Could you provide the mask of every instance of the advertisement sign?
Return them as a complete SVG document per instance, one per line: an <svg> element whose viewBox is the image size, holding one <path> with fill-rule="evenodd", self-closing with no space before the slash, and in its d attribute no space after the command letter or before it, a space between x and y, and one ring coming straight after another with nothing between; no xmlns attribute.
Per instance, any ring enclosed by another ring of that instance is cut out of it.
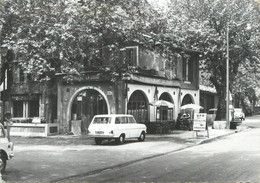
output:
<svg viewBox="0 0 260 183"><path fill-rule="evenodd" d="M206 125L206 115L208 114L204 113L195 113L194 115L193 130L196 131L203 131L207 130Z"/></svg>

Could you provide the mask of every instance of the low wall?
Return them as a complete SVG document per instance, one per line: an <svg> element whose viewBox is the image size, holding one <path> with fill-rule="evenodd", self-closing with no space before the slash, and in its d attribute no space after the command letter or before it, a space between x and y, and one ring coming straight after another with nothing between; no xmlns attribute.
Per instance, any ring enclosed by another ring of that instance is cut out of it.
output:
<svg viewBox="0 0 260 183"><path fill-rule="evenodd" d="M225 129L226 127L226 123L228 122L224 121L214 121L213 126L214 129Z"/></svg>
<svg viewBox="0 0 260 183"><path fill-rule="evenodd" d="M50 135L54 135L59 133L59 124L57 123L39 124L40 123L13 123L10 127L10 136L29 136L40 137L44 137Z"/></svg>

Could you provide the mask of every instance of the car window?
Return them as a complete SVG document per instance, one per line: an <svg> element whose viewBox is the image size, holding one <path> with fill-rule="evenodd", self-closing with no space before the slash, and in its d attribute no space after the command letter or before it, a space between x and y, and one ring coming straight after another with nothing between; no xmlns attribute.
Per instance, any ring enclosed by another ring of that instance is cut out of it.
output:
<svg viewBox="0 0 260 183"><path fill-rule="evenodd" d="M107 124L111 123L111 117L95 117L94 122L93 120L93 124Z"/></svg>
<svg viewBox="0 0 260 183"><path fill-rule="evenodd" d="M128 123L136 123L135 119L132 117L128 117Z"/></svg>
<svg viewBox="0 0 260 183"><path fill-rule="evenodd" d="M116 117L115 122L115 124L124 124L128 123L127 120L127 118L125 117Z"/></svg>
<svg viewBox="0 0 260 183"><path fill-rule="evenodd" d="M0 128L0 138L4 138L5 137L4 130L3 128Z"/></svg>

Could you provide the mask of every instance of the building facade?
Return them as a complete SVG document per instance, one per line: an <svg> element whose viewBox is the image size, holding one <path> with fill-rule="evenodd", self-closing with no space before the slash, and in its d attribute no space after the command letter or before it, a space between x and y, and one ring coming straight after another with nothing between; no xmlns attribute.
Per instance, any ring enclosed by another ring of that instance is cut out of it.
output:
<svg viewBox="0 0 260 183"><path fill-rule="evenodd" d="M60 80L58 87L58 107L57 120L60 125L60 129L64 131L72 131L77 134L77 131L86 132L90 122L94 115L99 114L113 114L117 113L134 115L137 121L148 125L159 120L166 120L171 121L176 120L178 114L180 110L180 106L189 103L199 104L199 53L188 50L176 49L175 53L170 60L164 59L160 54L155 51L150 51L140 46L128 46L125 51L126 69L116 81L111 81L111 77L103 77L96 72L92 71L86 72L84 82L78 82L73 84L69 84ZM164 100L169 102L174 105L168 106L158 106L153 104L159 100Z"/></svg>
<svg viewBox="0 0 260 183"><path fill-rule="evenodd" d="M147 124L165 120L170 121L175 121L180 110L180 106L190 103L199 104L200 100L199 91L199 53L189 50L177 48L173 50L173 54L166 58L161 56L160 52L156 50L151 51L139 45L126 46L120 55L119 63L121 69L119 73L113 75L112 69L118 66L114 62L110 61L109 56L105 55L101 65L90 68L82 73L83 79L73 81L69 83L62 79L62 74L57 73L53 82L44 85L41 83L30 80L31 75L24 73L17 62L18 58L14 58L10 64L8 72L8 86L3 93L2 98L5 104L4 109L4 113L10 113L12 120L17 123L33 123L36 121L40 124L49 124L48 132L66 133L67 132L79 133L86 132L92 118L97 114L107 114L126 113L134 115L137 121L143 123ZM159 106L154 102L162 100L167 101L172 105L168 106Z"/></svg>

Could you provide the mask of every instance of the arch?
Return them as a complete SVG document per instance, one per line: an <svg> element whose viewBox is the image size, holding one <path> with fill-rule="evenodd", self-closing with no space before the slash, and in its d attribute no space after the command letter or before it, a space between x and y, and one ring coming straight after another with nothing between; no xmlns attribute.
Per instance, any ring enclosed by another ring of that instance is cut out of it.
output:
<svg viewBox="0 0 260 183"><path fill-rule="evenodd" d="M160 95L159 100L164 100L169 102L174 103L172 98L170 94L168 92L164 92Z"/></svg>
<svg viewBox="0 0 260 183"><path fill-rule="evenodd" d="M175 105L171 95L167 92L164 92L160 95L159 100L164 100L174 104L174 107L166 108L164 106L164 110L162 107L159 111L161 120L162 119L166 119L164 120L172 121L174 118ZM158 114L158 111L157 112Z"/></svg>
<svg viewBox="0 0 260 183"><path fill-rule="evenodd" d="M70 122L73 117L72 115L72 111L74 106L73 105L75 101L78 96L82 96L84 92L85 91L89 91L91 92L91 96L95 96L96 98L101 97L106 105L106 109L108 114L110 114L110 108L108 100L104 92L98 88L90 86L87 86L80 88L74 92L74 93L71 97L68 103L67 112L67 123L71 131L71 126ZM83 126L82 130L84 131L87 130L88 125ZM83 120L85 119L80 119ZM93 97L92 98L93 100Z"/></svg>
<svg viewBox="0 0 260 183"><path fill-rule="evenodd" d="M133 92L130 97L127 104L127 113L133 115L138 122L145 123L147 120L148 122L148 114L149 110L148 109L149 105L147 97L144 92L140 90L137 90Z"/></svg>
<svg viewBox="0 0 260 183"><path fill-rule="evenodd" d="M182 100L181 106L188 104L192 104L190 103L194 104L194 100L192 96L190 94L186 94Z"/></svg>

